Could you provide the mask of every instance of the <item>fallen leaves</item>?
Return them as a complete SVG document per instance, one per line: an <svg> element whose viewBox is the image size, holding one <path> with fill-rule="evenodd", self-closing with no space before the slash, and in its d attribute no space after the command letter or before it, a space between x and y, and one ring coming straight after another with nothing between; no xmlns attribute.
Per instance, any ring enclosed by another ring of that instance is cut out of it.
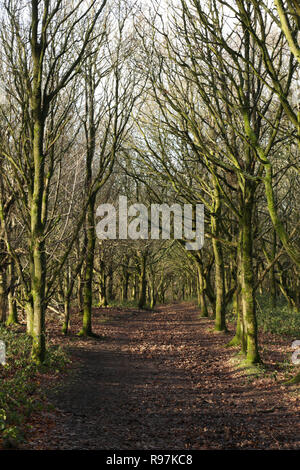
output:
<svg viewBox="0 0 300 470"><path fill-rule="evenodd" d="M214 325L210 319L199 320L194 305L176 304L160 307L157 312L137 312L114 310L106 310L109 319L105 324L100 321L101 309L97 309L95 319L95 332L105 336L105 341L59 338L63 342L69 342L76 373L58 388L57 394L50 393L50 399L60 410L53 412L52 417L40 415L37 420L49 423L42 432L42 424L33 423L33 432L26 448L35 449L167 449L299 449L299 400L290 390L281 385L284 378L284 371L277 371L276 381L272 375L275 365L285 358L288 341L280 338L277 345L273 335L264 335L263 339L266 352L267 371L249 380L230 360L235 349L223 348L229 337L206 331ZM77 329L76 318L73 322L73 335Z"/></svg>

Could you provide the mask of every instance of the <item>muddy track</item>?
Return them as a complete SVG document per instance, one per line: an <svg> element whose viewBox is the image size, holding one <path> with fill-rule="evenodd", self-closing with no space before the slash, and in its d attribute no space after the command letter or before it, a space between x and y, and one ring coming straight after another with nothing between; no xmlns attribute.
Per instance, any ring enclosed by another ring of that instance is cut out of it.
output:
<svg viewBox="0 0 300 470"><path fill-rule="evenodd" d="M119 450L132 449L166 450L187 449L300 449L299 416L300 410L296 392L285 387L269 373L250 380L230 362L235 350L223 348L230 336L212 333L213 320L198 318L197 310L192 305L177 304L158 308L158 312L128 313L101 324L95 315L94 331L105 336L103 340L91 339L72 343L71 350L74 363L74 372L54 391L49 394L49 399L56 409L49 418L47 413L38 417L39 422L45 420L44 432L37 432L34 423L26 448L47 450L88 449L92 450L101 449ZM272 340L272 355L278 361Z"/></svg>

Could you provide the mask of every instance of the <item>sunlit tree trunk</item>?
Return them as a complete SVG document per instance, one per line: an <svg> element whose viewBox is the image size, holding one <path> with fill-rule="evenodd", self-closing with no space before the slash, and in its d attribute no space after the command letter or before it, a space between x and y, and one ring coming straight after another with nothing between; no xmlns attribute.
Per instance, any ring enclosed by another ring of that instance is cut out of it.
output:
<svg viewBox="0 0 300 470"><path fill-rule="evenodd" d="M198 304L200 311L200 317L208 317L208 313L205 295L205 285L206 283L203 271L203 266L198 260L197 265L197 288L198 300Z"/></svg>
<svg viewBox="0 0 300 470"><path fill-rule="evenodd" d="M99 306L102 307L107 307L108 303L107 294L107 276L105 272L105 268L104 263L101 259L100 261L99 268L99 277L98 275L99 281Z"/></svg>

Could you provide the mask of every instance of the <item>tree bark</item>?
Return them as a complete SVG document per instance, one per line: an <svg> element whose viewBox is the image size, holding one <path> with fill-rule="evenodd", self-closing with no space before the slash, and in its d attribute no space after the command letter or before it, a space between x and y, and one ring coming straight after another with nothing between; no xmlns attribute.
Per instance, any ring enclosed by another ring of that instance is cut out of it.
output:
<svg viewBox="0 0 300 470"><path fill-rule="evenodd" d="M95 199L96 198L92 197L89 202L87 216L86 232L87 244L85 267L85 271L83 291L83 319L82 328L79 333L79 336L92 336L92 305L93 293L92 289L93 283L94 261L96 236L95 234L94 211Z"/></svg>
<svg viewBox="0 0 300 470"><path fill-rule="evenodd" d="M256 364L261 362L258 349L257 334L257 324L255 306L254 283L252 252L252 246L253 242L252 237L252 224L253 202L253 192L249 188L246 192L243 210L242 221L242 236L241 259L242 292L242 297L243 315L246 333L247 343L247 348L246 361L250 364Z"/></svg>
<svg viewBox="0 0 300 470"><path fill-rule="evenodd" d="M198 306L200 310L200 317L208 317L208 313L205 295L205 286L206 284L204 275L203 271L203 267L200 261L197 260L197 286Z"/></svg>
<svg viewBox="0 0 300 470"><path fill-rule="evenodd" d="M213 236L212 241L214 255L215 267L215 293L216 297L215 308L215 331L227 331L226 324L225 316L226 312L225 293L225 289L224 264L222 247L221 243L217 240L219 235L219 218L221 214L221 204L219 190L215 182L214 183L214 212L211 218L211 228Z"/></svg>

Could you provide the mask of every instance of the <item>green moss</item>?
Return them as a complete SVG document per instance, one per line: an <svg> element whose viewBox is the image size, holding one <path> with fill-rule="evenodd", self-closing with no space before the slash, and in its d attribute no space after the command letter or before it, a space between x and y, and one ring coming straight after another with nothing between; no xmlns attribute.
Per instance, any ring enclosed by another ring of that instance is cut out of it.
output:
<svg viewBox="0 0 300 470"><path fill-rule="evenodd" d="M285 383L287 385L295 385L300 384L300 373L297 374L297 375Z"/></svg>
<svg viewBox="0 0 300 470"><path fill-rule="evenodd" d="M265 374L265 369L262 364L255 364L249 363L248 359L243 355L243 354L239 353L238 354L231 358L229 362L235 366L235 367L243 372L243 375L249 376L258 377L264 374Z"/></svg>
<svg viewBox="0 0 300 470"><path fill-rule="evenodd" d="M237 335L233 337L231 341L230 341L224 346L227 347L233 347L241 345L241 340Z"/></svg>

